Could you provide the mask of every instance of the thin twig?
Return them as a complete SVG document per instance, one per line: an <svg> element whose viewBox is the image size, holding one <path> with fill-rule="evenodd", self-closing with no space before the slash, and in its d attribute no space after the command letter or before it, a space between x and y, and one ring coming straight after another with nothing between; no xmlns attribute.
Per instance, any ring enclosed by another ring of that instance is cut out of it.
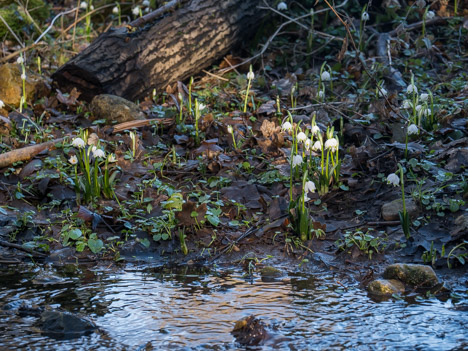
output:
<svg viewBox="0 0 468 351"><path fill-rule="evenodd" d="M133 21L128 24L131 27L141 27L145 24L152 21L170 10L171 10L181 3L181 0L172 0L161 7Z"/></svg>
<svg viewBox="0 0 468 351"><path fill-rule="evenodd" d="M1 20L8 29L10 32L22 47L26 46L25 45L18 37L11 28L1 14L0 17Z"/></svg>

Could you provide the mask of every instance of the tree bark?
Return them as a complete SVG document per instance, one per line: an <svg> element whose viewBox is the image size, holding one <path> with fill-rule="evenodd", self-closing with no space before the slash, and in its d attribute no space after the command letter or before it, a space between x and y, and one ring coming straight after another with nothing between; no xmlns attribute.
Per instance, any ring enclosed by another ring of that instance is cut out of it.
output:
<svg viewBox="0 0 468 351"><path fill-rule="evenodd" d="M155 88L159 90L176 81L186 79L213 64L216 60L225 55L234 47L254 34L265 11L257 10L260 0L189 0L180 8L144 26L131 29L123 28L112 29L101 35L87 48L57 70L52 77L62 91L68 92L74 87L81 91L83 99L88 100L98 94L105 93L117 95L131 100L140 99L150 94Z"/></svg>

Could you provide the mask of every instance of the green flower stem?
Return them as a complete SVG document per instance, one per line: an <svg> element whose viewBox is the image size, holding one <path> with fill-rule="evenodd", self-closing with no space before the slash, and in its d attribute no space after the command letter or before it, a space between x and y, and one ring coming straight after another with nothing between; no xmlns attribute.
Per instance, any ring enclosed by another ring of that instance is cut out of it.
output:
<svg viewBox="0 0 468 351"><path fill-rule="evenodd" d="M250 88L251 84L251 79L249 79L248 82L245 98L243 112L246 113L247 108L247 104L249 93Z"/></svg>
<svg viewBox="0 0 468 351"><path fill-rule="evenodd" d="M408 159L408 138L409 140L408 136L408 132L406 132L405 143L405 151L404 155L405 159Z"/></svg>

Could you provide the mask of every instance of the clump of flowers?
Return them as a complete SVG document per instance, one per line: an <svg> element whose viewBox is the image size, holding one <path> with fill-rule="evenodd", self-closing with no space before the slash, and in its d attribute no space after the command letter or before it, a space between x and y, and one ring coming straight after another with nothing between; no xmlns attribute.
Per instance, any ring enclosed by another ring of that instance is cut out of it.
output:
<svg viewBox="0 0 468 351"><path fill-rule="evenodd" d="M408 239L411 237L410 228L410 220L409 215L406 209L405 195L404 184L404 178L403 169L399 163L398 165L398 169L396 173L392 173L387 176L387 183L396 187L401 185L402 196L403 210L399 212L400 221L404 233L406 238Z"/></svg>
<svg viewBox="0 0 468 351"><path fill-rule="evenodd" d="M76 154L71 156L68 161L74 168L74 184L77 195L77 201L80 202L82 196L85 203L92 203L103 194L105 198L112 198L114 195L114 189L115 179L118 173L117 169L111 168L111 164L116 162L115 156L111 154L106 155L105 151L99 146L99 141L97 145L88 145L88 134L85 130L80 136L73 139L71 145L76 149Z"/></svg>

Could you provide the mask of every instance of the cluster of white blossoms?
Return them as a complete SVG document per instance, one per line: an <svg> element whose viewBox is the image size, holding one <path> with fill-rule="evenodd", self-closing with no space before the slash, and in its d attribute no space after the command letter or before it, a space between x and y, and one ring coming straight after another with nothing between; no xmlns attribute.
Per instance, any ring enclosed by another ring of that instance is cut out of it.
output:
<svg viewBox="0 0 468 351"><path fill-rule="evenodd" d="M102 158L106 158L106 155L104 150L95 146L91 146L91 152L93 156L95 159ZM73 139L71 145L79 149L81 149L85 148L86 144L86 143L82 138L78 137ZM107 157L107 161L110 163L116 162L117 161L114 155L115 154L109 154ZM68 161L73 165L77 164L78 160L77 156L73 155Z"/></svg>

